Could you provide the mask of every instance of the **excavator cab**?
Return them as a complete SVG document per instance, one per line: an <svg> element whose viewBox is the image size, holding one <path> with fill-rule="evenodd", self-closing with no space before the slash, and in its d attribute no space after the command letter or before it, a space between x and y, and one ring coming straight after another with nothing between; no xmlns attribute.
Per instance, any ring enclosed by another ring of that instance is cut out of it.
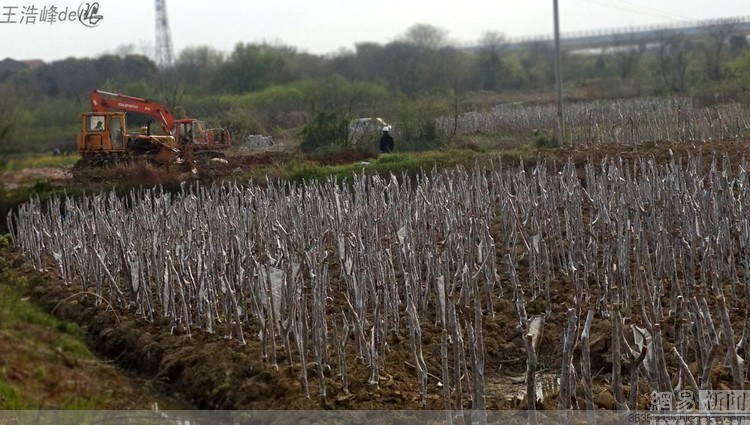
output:
<svg viewBox="0 0 750 425"><path fill-rule="evenodd" d="M190 145L195 149L199 150L210 149L223 149L228 147L231 143L231 139L228 131L222 128L206 128L204 121L193 119L183 119L175 121L178 142L182 145Z"/></svg>
<svg viewBox="0 0 750 425"><path fill-rule="evenodd" d="M78 148L82 155L93 154L104 152L125 152L127 137L125 127L125 114L121 112L116 112L98 113L88 112L82 114L82 129L78 138Z"/></svg>
<svg viewBox="0 0 750 425"><path fill-rule="evenodd" d="M180 120L176 122L177 132L177 137L180 145L191 145L196 143L196 130L201 130L193 127L195 127L192 120Z"/></svg>
<svg viewBox="0 0 750 425"><path fill-rule="evenodd" d="M82 114L82 127L77 140L78 148L83 160L87 161L92 165L101 165L126 161L134 154L146 155L161 163L171 162L179 151L175 146L175 139L171 136L158 136L150 135L148 131L144 134L128 134L125 112L87 112Z"/></svg>

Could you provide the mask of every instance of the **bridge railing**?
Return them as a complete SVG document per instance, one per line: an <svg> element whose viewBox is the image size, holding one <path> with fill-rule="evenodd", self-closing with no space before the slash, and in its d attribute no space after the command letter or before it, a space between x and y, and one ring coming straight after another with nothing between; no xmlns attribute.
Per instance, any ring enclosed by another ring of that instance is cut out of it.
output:
<svg viewBox="0 0 750 425"><path fill-rule="evenodd" d="M561 37L564 47L572 45L578 46L612 44L613 38L634 39L646 39L658 37L659 33L666 31L680 31L694 33L703 32L714 26L726 24L734 24L736 33L750 34L750 15L744 16L727 18L691 21L626 27L621 27L562 33ZM537 34L508 38L507 43L511 48L541 42L548 42L553 40L552 34ZM476 49L482 46L481 42L458 43L457 47L468 49Z"/></svg>

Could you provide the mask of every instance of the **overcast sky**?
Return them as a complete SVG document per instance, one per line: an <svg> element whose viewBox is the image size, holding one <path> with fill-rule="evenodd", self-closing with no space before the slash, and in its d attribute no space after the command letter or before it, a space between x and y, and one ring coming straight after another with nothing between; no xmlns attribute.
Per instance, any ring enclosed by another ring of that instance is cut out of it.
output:
<svg viewBox="0 0 750 425"><path fill-rule="evenodd" d="M210 1L186 0L167 0L168 16L175 53L190 45L210 45L228 53L237 42L271 42L294 46L300 51L316 54L328 54L354 47L355 43L368 41L385 44L397 38L416 23L430 24L445 30L449 39L464 43L476 42L487 31L496 31L511 37L551 34L553 26L552 0L493 0L432 1L388 0L370 1L348 0L283 0L267 1L218 0ZM103 19L91 29L78 22L40 22L39 12L46 6L55 6L58 11L79 9L82 0L41 0L37 1L1 0L0 8L0 58L56 60L72 56L83 57L118 51L123 46L132 45L138 53L153 48L155 37L154 0L99 1L99 14ZM750 15L750 2L744 0L559 0L562 32L569 32L657 24L674 24L685 21L745 16Z"/></svg>

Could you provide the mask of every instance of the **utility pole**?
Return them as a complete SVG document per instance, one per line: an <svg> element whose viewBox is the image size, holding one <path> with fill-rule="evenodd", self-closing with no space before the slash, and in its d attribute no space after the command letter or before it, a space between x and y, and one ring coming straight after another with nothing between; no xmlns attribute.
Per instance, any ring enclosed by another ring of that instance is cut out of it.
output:
<svg viewBox="0 0 750 425"><path fill-rule="evenodd" d="M558 0L553 0L554 16L555 57L555 71L556 89L557 111L557 128L556 134L559 148L560 147L564 146L564 123L563 106L562 83L562 62L560 42L560 28L559 21Z"/></svg>

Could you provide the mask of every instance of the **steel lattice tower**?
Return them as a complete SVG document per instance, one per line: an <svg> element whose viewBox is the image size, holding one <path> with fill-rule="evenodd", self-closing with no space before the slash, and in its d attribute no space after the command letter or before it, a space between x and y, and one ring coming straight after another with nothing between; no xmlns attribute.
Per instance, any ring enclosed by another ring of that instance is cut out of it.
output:
<svg viewBox="0 0 750 425"><path fill-rule="evenodd" d="M174 55L169 26L166 7L166 0L155 0L156 36L155 57L157 66L161 68L168 68L173 65Z"/></svg>

